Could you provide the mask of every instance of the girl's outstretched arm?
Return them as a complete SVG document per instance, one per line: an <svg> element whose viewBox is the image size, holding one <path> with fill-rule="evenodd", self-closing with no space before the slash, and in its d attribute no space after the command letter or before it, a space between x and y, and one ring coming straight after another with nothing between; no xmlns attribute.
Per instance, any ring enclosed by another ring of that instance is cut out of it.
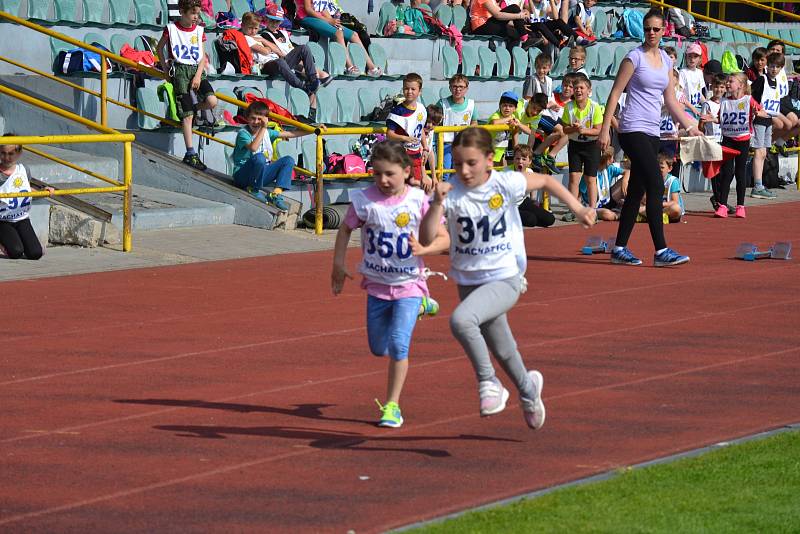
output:
<svg viewBox="0 0 800 534"><path fill-rule="evenodd" d="M352 275L347 271L345 262L347 247L352 231L346 224L342 224L339 229L337 234L334 251L334 258L331 276L331 285L334 295L338 295L342 290L346 278L353 279Z"/></svg>
<svg viewBox="0 0 800 534"><path fill-rule="evenodd" d="M591 227L596 221L596 211L592 208L583 206L562 184L551 175L536 173L528 171L524 173L527 180L527 191L543 189L566 204L571 211L576 215L580 223L586 228Z"/></svg>

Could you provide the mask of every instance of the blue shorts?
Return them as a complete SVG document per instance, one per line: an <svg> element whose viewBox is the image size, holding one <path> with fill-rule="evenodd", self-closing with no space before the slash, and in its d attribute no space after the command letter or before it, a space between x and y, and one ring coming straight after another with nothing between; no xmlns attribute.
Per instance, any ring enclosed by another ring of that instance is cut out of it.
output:
<svg viewBox="0 0 800 534"><path fill-rule="evenodd" d="M422 297L413 297L394 300L383 300L368 294L367 305L367 329L370 351L376 356L389 356L396 361L407 359L412 335L415 326L422 301Z"/></svg>
<svg viewBox="0 0 800 534"><path fill-rule="evenodd" d="M541 116L539 121L538 128L540 130L546 135L550 135L555 127L559 122L551 117L543 115Z"/></svg>
<svg viewBox="0 0 800 534"><path fill-rule="evenodd" d="M329 39L335 39L336 31L336 27L321 19L312 16L308 16L299 20L300 26L313 30L320 35ZM343 34L345 43L351 42L354 32L348 28L342 27Z"/></svg>

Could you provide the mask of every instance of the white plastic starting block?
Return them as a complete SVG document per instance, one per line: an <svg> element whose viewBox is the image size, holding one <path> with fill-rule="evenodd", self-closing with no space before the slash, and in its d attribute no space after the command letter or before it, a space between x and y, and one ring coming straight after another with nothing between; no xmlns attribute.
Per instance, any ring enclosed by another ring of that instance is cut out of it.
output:
<svg viewBox="0 0 800 534"><path fill-rule="evenodd" d="M792 246L791 242L777 242L767 250L759 251L757 245L750 243L742 243L737 247L735 257L747 261L754 261L758 259L776 259L787 260L792 259L790 255Z"/></svg>
<svg viewBox="0 0 800 534"><path fill-rule="evenodd" d="M606 253L610 252L613 246L614 237L610 237L605 240L600 236L592 236L587 239L586 245L581 248L581 253L585 255L589 255L601 253Z"/></svg>

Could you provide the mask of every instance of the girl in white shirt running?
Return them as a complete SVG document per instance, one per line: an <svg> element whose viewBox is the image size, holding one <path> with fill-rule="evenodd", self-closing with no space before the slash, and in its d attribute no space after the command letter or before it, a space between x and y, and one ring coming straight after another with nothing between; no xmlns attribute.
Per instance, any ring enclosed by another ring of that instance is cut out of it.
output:
<svg viewBox="0 0 800 534"><path fill-rule="evenodd" d="M494 153L491 136L486 130L472 127L464 130L454 139L453 158L457 179L454 183L439 182L436 186L434 197L420 227L420 244L426 245L434 241L441 227L441 217L445 215L450 236L450 276L456 281L461 302L450 317L451 330L469 357L477 375L481 417L497 414L505 408L509 393L497 378L489 356L490 349L518 390L525 421L530 428L539 429L545 422L545 408L542 400L543 376L539 371L526 369L505 316L527 287L524 276L527 261L522 226L516 204L531 190L543 188L563 201L587 228L597 220L594 209L583 206L552 176L530 172L496 171L492 169Z"/></svg>

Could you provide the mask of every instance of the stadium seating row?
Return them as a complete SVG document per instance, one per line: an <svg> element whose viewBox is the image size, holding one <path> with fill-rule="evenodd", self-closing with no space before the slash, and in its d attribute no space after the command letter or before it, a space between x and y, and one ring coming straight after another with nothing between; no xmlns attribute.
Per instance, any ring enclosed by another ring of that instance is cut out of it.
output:
<svg viewBox="0 0 800 534"><path fill-rule="evenodd" d="M22 0L0 0L0 10L39 22L72 25L76 24L87 25L130 27L163 25L167 11L166 0L80 0L81 8L81 15L77 16L78 0L28 0L25 12L21 13ZM247 0L232 0L232 9L239 16L250 10ZM225 0L212 0L214 12L224 11L227 9ZM215 22L203 14L204 23L210 28L216 26ZM265 6L265 0L253 0L257 11ZM104 8L108 4L108 11Z"/></svg>

